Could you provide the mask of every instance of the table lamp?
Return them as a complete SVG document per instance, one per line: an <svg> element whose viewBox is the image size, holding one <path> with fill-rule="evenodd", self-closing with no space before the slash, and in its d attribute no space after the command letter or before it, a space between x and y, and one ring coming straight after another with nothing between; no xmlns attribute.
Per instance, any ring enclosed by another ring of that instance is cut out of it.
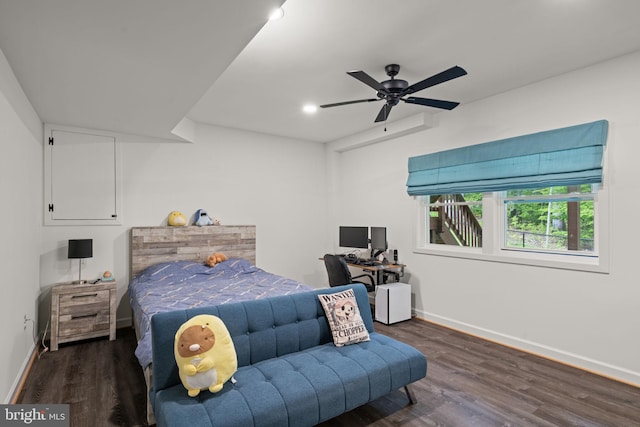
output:
<svg viewBox="0 0 640 427"><path fill-rule="evenodd" d="M79 280L73 283L81 284L84 283L81 278L81 267L82 259L92 257L92 239L70 239L68 242L68 259L79 259Z"/></svg>

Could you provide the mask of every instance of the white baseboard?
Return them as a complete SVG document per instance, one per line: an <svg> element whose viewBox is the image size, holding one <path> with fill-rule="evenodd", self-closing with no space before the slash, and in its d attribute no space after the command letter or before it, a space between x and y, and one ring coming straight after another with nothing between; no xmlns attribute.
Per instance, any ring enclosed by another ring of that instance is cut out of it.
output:
<svg viewBox="0 0 640 427"><path fill-rule="evenodd" d="M35 342L31 347L21 365L17 375L9 390L8 394L4 400L3 404L10 404L16 395L18 391L17 389L20 384L31 359L36 348Z"/></svg>
<svg viewBox="0 0 640 427"><path fill-rule="evenodd" d="M518 338L459 321L419 310L415 310L416 316L425 320L481 338L488 340L565 364L608 378L635 386L640 388L640 373L586 357L554 348L538 343Z"/></svg>

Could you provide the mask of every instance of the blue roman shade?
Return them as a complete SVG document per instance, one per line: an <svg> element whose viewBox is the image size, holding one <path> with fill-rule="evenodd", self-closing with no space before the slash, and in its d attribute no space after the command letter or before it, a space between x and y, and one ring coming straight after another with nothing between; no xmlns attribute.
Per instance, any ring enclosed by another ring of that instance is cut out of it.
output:
<svg viewBox="0 0 640 427"><path fill-rule="evenodd" d="M521 136L409 158L408 163L409 175L407 183L408 195L434 195L454 193L487 192L521 188L529 188L600 183L602 179L602 159L608 131L608 122L604 120Z"/></svg>

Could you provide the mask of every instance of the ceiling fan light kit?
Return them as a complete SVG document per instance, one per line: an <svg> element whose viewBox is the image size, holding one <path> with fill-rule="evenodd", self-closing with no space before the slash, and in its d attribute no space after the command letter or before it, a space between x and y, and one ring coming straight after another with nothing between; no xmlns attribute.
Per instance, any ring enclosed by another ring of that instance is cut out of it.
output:
<svg viewBox="0 0 640 427"><path fill-rule="evenodd" d="M391 79L380 82L374 79L365 72L360 70L346 73L372 88L376 91L377 98L373 98L350 101L320 105L319 108L327 108L357 103L372 102L382 100L386 101L378 114L374 122L379 122L386 121L392 108L402 101L411 104L419 105L436 108L451 110L460 104L457 102L409 96L414 93L459 77L466 75L468 73L461 67L455 66L412 85L409 85L406 80L394 78L400 72L400 66L397 64L390 64L385 67L385 72Z"/></svg>

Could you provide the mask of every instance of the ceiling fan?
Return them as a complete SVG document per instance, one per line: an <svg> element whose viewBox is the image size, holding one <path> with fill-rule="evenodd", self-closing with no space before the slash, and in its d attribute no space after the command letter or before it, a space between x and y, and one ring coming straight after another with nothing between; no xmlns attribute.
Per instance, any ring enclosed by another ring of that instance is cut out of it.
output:
<svg viewBox="0 0 640 427"><path fill-rule="evenodd" d="M411 104L415 104L442 109L451 110L460 104L456 102L433 99L407 96L430 87L462 76L468 74L465 70L459 66L455 66L412 85L405 80L395 78L401 68L398 64L390 64L385 67L386 74L391 78L380 83L363 71L349 71L348 74L364 83L377 91L377 98L365 99L320 105L319 108L327 108L351 104L386 100L385 104L381 109L374 122L379 122L386 121L392 108L401 101Z"/></svg>

